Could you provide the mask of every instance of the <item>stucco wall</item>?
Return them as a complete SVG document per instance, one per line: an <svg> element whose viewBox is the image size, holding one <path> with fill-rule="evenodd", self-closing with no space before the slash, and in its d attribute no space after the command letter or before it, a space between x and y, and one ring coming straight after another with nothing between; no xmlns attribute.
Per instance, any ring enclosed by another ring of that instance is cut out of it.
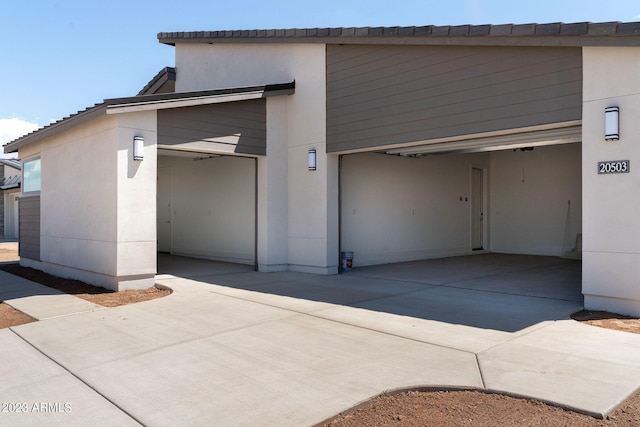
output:
<svg viewBox="0 0 640 427"><path fill-rule="evenodd" d="M558 256L574 247L577 233L581 233L582 224L581 215L582 205L581 182L581 144L562 145L536 148L532 151L509 150L492 152L490 174L490 197L491 249L494 252Z"/></svg>
<svg viewBox="0 0 640 427"><path fill-rule="evenodd" d="M155 272L155 183L156 171L155 140L155 111L127 115L103 116L36 144L30 145L20 150L20 158L40 155L42 166L40 244L41 261L33 265L53 274L79 279L97 285L119 290L152 286ZM133 135L145 136L146 155L144 162L133 162L131 152Z"/></svg>
<svg viewBox="0 0 640 427"><path fill-rule="evenodd" d="M608 310L625 314L640 315L640 240L637 236L640 229L640 203L637 196L640 185L640 147L637 142L640 130L640 82L637 71L640 67L640 48L634 47L607 48L584 47L583 51L584 69L583 138L584 237L583 242L583 290L586 308ZM620 110L620 141L604 141L604 109L610 106L618 106ZM630 173L605 175L597 175L597 161L630 160Z"/></svg>
<svg viewBox="0 0 640 427"><path fill-rule="evenodd" d="M170 195L171 205L171 239L170 252L177 255L192 256L223 261L250 264L254 264L255 220L255 160L241 157L218 157L197 161L189 158L169 157L159 157L158 175L170 174Z"/></svg>
<svg viewBox="0 0 640 427"><path fill-rule="evenodd" d="M326 105L325 46L320 44L184 44L178 43L176 47L177 91L198 90L296 81L295 95L287 96L285 103L267 101L267 157L260 159L259 176L266 178L261 184L261 191L268 193L269 198L259 197L259 224L266 224L286 206L286 240L279 239L271 232L263 233L259 230L259 252L267 254L259 261L261 270L287 269L320 273L335 273L339 262L338 251L337 172L338 156L326 154ZM317 171L307 171L307 153L310 148L317 149ZM285 164L275 155L269 156L270 144L287 159ZM275 108L279 113L286 112L287 120L282 120L271 113L269 108ZM268 199L279 200L278 204L269 203ZM280 222L278 229L284 228Z"/></svg>
<svg viewBox="0 0 640 427"><path fill-rule="evenodd" d="M4 204L4 236L8 238L18 238L18 207L19 203L15 198L20 196L20 189L14 189L16 190L6 191L3 196Z"/></svg>

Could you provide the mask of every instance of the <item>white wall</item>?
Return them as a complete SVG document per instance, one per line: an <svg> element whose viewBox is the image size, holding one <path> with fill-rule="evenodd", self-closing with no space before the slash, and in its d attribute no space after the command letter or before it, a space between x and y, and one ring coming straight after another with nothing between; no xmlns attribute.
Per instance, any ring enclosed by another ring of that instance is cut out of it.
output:
<svg viewBox="0 0 640 427"><path fill-rule="evenodd" d="M582 232L581 155L581 144L568 144L545 147L538 147L531 151L509 150L492 152L490 174L490 212L491 248L492 252L558 256L573 248L577 234ZM567 222L567 213L570 201L570 218ZM565 244L565 233L567 233L569 242Z"/></svg>
<svg viewBox="0 0 640 427"><path fill-rule="evenodd" d="M4 167L4 176L5 180L9 180L10 178L19 177L21 174L21 170L17 169L5 164Z"/></svg>
<svg viewBox="0 0 640 427"><path fill-rule="evenodd" d="M223 261L250 264L254 264L255 238L255 159L226 156L197 161L189 158L171 157L159 157L159 175L170 169L171 181L171 243L171 254L192 256Z"/></svg>
<svg viewBox="0 0 640 427"><path fill-rule="evenodd" d="M267 101L267 156L260 159L258 174L261 178L260 191L269 195L259 199L259 224L276 224L264 233L259 230L259 268L263 271L286 269L319 273L336 273L339 261L338 250L337 172L338 156L326 154L326 107L325 46L321 44L206 44L178 43L176 47L177 91L200 90L296 81L295 94L284 98L286 103ZM307 171L307 151L315 147L318 155L317 171ZM275 231L286 228L286 241L277 237ZM285 218L276 220L281 215L283 206L287 208ZM282 120L279 114L286 114L288 120ZM283 155L286 159L286 165L281 160ZM278 200L277 204L268 201ZM278 113L272 114L271 108Z"/></svg>
<svg viewBox="0 0 640 427"><path fill-rule="evenodd" d="M5 191L3 195L4 199L4 237L11 238L17 238L19 233L19 220L17 215L19 202L15 198L20 195L20 188L12 191Z"/></svg>
<svg viewBox="0 0 640 427"><path fill-rule="evenodd" d="M359 266L465 254L471 252L471 167L488 168L489 164L489 154L428 156L420 158L408 158L371 153L342 156L342 251L354 251L354 265Z"/></svg>
<svg viewBox="0 0 640 427"><path fill-rule="evenodd" d="M637 196L640 188L640 146L637 139L640 134L640 82L637 71L640 67L640 47L604 48L586 46L583 50L583 185L584 191L583 286L586 308L612 311L636 316L640 315L640 287L637 282L640 275L640 202ZM609 142L604 141L604 109L609 106L620 106L620 140ZM609 175L597 175L597 161L630 160L630 173Z"/></svg>
<svg viewBox="0 0 640 427"><path fill-rule="evenodd" d="M342 251L355 251L354 264L359 266L465 254L471 253L471 168L480 168L489 170L488 194L484 194L485 204L490 208L483 213L489 235L485 237L485 247L494 252L559 256L574 246L576 234L581 233L581 144L537 147L534 151L522 152L513 150L478 154L438 155L414 159L370 153L343 156L342 173ZM570 226L569 247L565 247L565 226ZM571 200L570 218L567 223L567 200ZM524 161L525 182L522 182Z"/></svg>
<svg viewBox="0 0 640 427"><path fill-rule="evenodd" d="M96 118L41 142L20 149L19 156L24 159L40 154L42 166L41 205L41 261L30 263L54 275L82 280L92 284L116 290L153 286L156 268L155 253L155 196L156 160L155 111L128 115L104 116ZM144 162L133 162L131 152L133 135L145 136L146 156Z"/></svg>

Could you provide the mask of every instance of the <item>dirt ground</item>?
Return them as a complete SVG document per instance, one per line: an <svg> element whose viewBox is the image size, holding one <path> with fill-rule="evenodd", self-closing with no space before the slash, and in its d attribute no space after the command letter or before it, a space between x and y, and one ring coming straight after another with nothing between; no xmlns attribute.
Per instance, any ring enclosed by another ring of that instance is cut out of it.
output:
<svg viewBox="0 0 640 427"><path fill-rule="evenodd" d="M507 396L476 391L408 391L381 396L339 415L329 422L322 424L322 427L360 427L373 426L377 427L474 426L528 426L551 427L561 426L590 427L635 427L640 426L640 390L631 396L604 420L600 420L530 399L520 399ZM0 264L0 269L60 290L104 306L111 307L143 301L168 295L171 291L155 288L139 291L112 292L102 288L97 288L78 281L58 278L39 271L13 264ZM640 319L603 312L593 312L584 310L571 316L576 320L596 326L640 334ZM0 329L30 322L35 320L3 303L0 303ZM17 252L0 249L0 262L18 261Z"/></svg>
<svg viewBox="0 0 640 427"><path fill-rule="evenodd" d="M23 267L15 262L20 260L17 251L17 245L10 249L0 247L0 269L13 274L78 297L106 307L113 307L155 299L168 295L172 292L167 289L162 289L155 287L143 290L133 290L117 292L89 285L80 281L56 277L35 269ZM24 319L34 319L0 302L0 328L19 325L28 322Z"/></svg>
<svg viewBox="0 0 640 427"><path fill-rule="evenodd" d="M561 426L582 427L640 427L640 391L636 393L609 415L608 419L603 420L548 405L538 401L476 391L409 391L380 397L359 408L346 412L330 422L321 425L324 427L389 427L393 426L412 427L424 427L428 426L441 427L467 426L482 427L506 426L555 427Z"/></svg>

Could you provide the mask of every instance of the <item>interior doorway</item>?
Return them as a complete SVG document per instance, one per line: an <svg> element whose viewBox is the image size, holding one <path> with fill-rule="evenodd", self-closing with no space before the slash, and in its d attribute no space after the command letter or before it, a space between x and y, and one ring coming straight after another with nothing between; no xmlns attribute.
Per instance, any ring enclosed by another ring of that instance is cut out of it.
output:
<svg viewBox="0 0 640 427"><path fill-rule="evenodd" d="M172 179L170 167L165 167L158 173L157 184L157 251L167 253L171 252L172 243L171 238L172 234L171 213L172 191L171 186Z"/></svg>
<svg viewBox="0 0 640 427"><path fill-rule="evenodd" d="M484 250L484 234L483 230L484 224L484 185L483 170L479 168L472 168L471 201L471 246L472 250Z"/></svg>

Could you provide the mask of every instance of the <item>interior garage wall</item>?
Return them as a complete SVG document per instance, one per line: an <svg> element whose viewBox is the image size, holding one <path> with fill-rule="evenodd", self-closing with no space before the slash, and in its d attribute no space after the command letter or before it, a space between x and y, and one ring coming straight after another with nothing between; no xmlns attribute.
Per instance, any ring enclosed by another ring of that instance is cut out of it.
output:
<svg viewBox="0 0 640 427"><path fill-rule="evenodd" d="M342 251L354 251L354 265L361 266L470 253L470 192L472 167L488 168L489 164L489 154L446 155L428 156L421 158L406 158L373 153L343 155L341 178L341 239Z"/></svg>
<svg viewBox="0 0 640 427"><path fill-rule="evenodd" d="M492 152L490 172L490 247L492 252L558 256L573 248L577 234L582 232L581 155L581 143L543 147L538 147L531 151L515 151L509 150ZM571 201L569 218L567 219L569 203Z"/></svg>
<svg viewBox="0 0 640 427"><path fill-rule="evenodd" d="M176 254L236 263L253 264L255 256L255 160L251 158L225 156L195 161L191 158L169 157L160 156L158 166L158 175L171 171L171 253Z"/></svg>

